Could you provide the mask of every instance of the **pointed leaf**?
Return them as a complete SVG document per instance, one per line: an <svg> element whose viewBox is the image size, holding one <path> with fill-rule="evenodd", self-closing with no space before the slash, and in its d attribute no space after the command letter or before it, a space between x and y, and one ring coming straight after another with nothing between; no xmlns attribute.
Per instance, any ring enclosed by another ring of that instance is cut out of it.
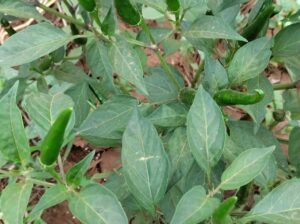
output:
<svg viewBox="0 0 300 224"><path fill-rule="evenodd" d="M213 223L216 224L231 224L232 222L230 215L230 213L233 209L234 208L238 198L235 196L228 198L222 202L218 208L214 211L213 216Z"/></svg>
<svg viewBox="0 0 300 224"><path fill-rule="evenodd" d="M271 49L273 43L272 40L266 37L261 38L257 39L246 44L242 47L238 49L233 58L228 69L228 73L229 79L231 84L238 84L255 77L259 75L268 65L271 54L272 54Z"/></svg>
<svg viewBox="0 0 300 224"><path fill-rule="evenodd" d="M218 207L219 203L220 203L218 199L209 197L206 193L204 188L202 186L194 187L186 193L183 196L180 200L177 206L173 217L170 224L197 224L205 220L211 216L214 210Z"/></svg>
<svg viewBox="0 0 300 224"><path fill-rule="evenodd" d="M75 184L74 185L78 186L80 185L83 178L90 165L91 161L92 161L95 154L95 151L92 151L83 159L75 165L69 169L67 173L66 174L66 180L69 185Z"/></svg>
<svg viewBox="0 0 300 224"><path fill-rule="evenodd" d="M4 43L0 48L0 65L4 66L9 67L15 66L27 63L35 60L57 49L66 44L74 38L68 35L60 29L56 27L49 23L44 22L29 26L24 30L15 34L6 41Z"/></svg>
<svg viewBox="0 0 300 224"><path fill-rule="evenodd" d="M267 148L257 148L249 149L240 154L224 172L221 178L221 185L223 190L227 190L234 189L238 188L248 183L256 177L263 170L271 156L273 151L275 150L275 145Z"/></svg>
<svg viewBox="0 0 300 224"><path fill-rule="evenodd" d="M25 131L23 123L21 114L18 107L16 103L17 92L18 88L18 84L15 84L9 91L9 92L0 99L0 126L1 130L0 139L0 149L1 153L6 160L16 162L20 162L24 164L29 161L30 157L30 151L27 137Z"/></svg>
<svg viewBox="0 0 300 224"><path fill-rule="evenodd" d="M136 111L135 111L123 135L122 144L122 162L125 178L128 185L129 189L141 206L154 215L155 213L155 205L161 200L165 193L167 187L169 170L169 164L168 159L160 138L156 130L149 120L144 118Z"/></svg>
<svg viewBox="0 0 300 224"><path fill-rule="evenodd" d="M86 120L82 124L78 130L79 135L88 141L93 144L101 146L110 146L118 144L121 142L122 134L131 116L133 111L137 105L137 101L131 97L125 96L116 96L111 99L107 101L102 105L90 114Z"/></svg>
<svg viewBox="0 0 300 224"><path fill-rule="evenodd" d="M218 162L221 157L223 150L225 139L225 126L222 114L218 106L208 93L204 89L202 85L198 90L192 106L188 114L187 121L187 132L188 142L192 153L199 165L205 172L209 172L210 169Z"/></svg>
<svg viewBox="0 0 300 224"><path fill-rule="evenodd" d="M57 184L52 187L46 190L42 197L41 197L39 201L32 210L29 216L29 220L27 221L32 221L38 218L38 217L42 211L53 206L58 204L66 200L67 196L67 190L65 186L61 184Z"/></svg>
<svg viewBox="0 0 300 224"><path fill-rule="evenodd" d="M1 210L3 217L3 219L5 223L17 224L22 224L24 223L23 219L25 214L31 193L33 185L31 182L21 183L12 183L7 186L2 192L1 197Z"/></svg>
<svg viewBox="0 0 300 224"><path fill-rule="evenodd" d="M94 184L84 187L79 193L75 193L70 197L69 202L69 208L74 216L78 218L82 223L89 224L110 224L114 223L123 224L128 224L128 220L124 211L116 197L113 193L104 187L98 184Z"/></svg>
<svg viewBox="0 0 300 224"><path fill-rule="evenodd" d="M137 53L132 46L129 45L124 39L118 38L116 43L114 43L111 49L111 58L113 66L114 71L123 79L136 86L138 90L142 93L146 95L148 95L143 78L143 70L141 62L139 57Z"/></svg>
<svg viewBox="0 0 300 224"><path fill-rule="evenodd" d="M233 40L248 41L240 35L228 24L221 18L216 16L212 16L204 15L200 17L188 28L188 30L183 33L184 36L188 38L199 38L218 39L231 39Z"/></svg>
<svg viewBox="0 0 300 224"><path fill-rule="evenodd" d="M293 180L288 180L283 183L274 189L261 200L257 203L247 216L243 219L244 223L249 223L249 221L253 220L264 223L280 224L284 223L289 224L300 223L300 204L299 195L300 183L299 179L291 179Z"/></svg>

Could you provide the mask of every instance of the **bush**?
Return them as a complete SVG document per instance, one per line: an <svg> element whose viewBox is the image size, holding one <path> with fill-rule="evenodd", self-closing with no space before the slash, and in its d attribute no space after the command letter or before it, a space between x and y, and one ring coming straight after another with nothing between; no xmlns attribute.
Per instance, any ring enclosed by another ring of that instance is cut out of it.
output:
<svg viewBox="0 0 300 224"><path fill-rule="evenodd" d="M0 176L2 188L0 200L1 219L6 223L12 224L31 223L44 223L42 216L44 210L66 201L71 212L83 224L159 223L184 224L211 223L217 224L242 223L299 223L300 213L299 191L300 187L299 115L300 33L299 11L293 5L291 9L270 0L245 1L149 0L66 0L53 2L44 1L0 0L0 18L7 37L0 49L0 81ZM97 148L101 150L120 149L122 168L116 167L110 172L99 173L89 169L101 154ZM67 165L68 159L74 152L79 137L87 148L71 167ZM25 19L32 23L20 31L18 27ZM282 74L280 80L276 74Z"/></svg>

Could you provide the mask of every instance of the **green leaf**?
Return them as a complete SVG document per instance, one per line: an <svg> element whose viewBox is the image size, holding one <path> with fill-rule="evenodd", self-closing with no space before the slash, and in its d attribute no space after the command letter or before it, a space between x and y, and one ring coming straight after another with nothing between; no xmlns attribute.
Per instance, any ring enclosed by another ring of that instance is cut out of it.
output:
<svg viewBox="0 0 300 224"><path fill-rule="evenodd" d="M116 197L113 193L104 187L98 184L91 184L84 188L78 193L73 192L72 196L68 200L69 204L69 208L74 216L78 218L82 223L89 224L110 224L114 223L123 224L128 224L128 220L124 211Z"/></svg>
<svg viewBox="0 0 300 224"><path fill-rule="evenodd" d="M216 224L231 224L232 222L230 215L230 213L233 209L235 206L236 201L237 203L237 197L235 196L228 198L222 202L218 208L214 211L213 216L213 223Z"/></svg>
<svg viewBox="0 0 300 224"><path fill-rule="evenodd" d="M26 136L21 114L18 107L16 103L17 92L18 88L18 84L15 84L9 91L9 92L0 99L0 125L1 129L0 142L0 151L4 158L8 161L12 161L17 163L20 162L24 165L30 160L30 151L27 136Z"/></svg>
<svg viewBox="0 0 300 224"><path fill-rule="evenodd" d="M275 146L265 148L257 148L249 149L240 154L224 172L221 178L221 185L223 190L229 190L238 188L248 183L256 177L263 170L271 156L273 151L275 150Z"/></svg>
<svg viewBox="0 0 300 224"><path fill-rule="evenodd" d="M183 196L180 200L177 206L173 217L170 224L197 224L205 220L211 216L214 210L218 207L219 203L220 203L218 199L209 197L206 193L204 188L202 186L194 187L186 193Z"/></svg>
<svg viewBox="0 0 300 224"><path fill-rule="evenodd" d="M26 100L25 106L25 110L28 112L29 116L31 119L33 121L41 128L45 131L48 131L51 126L54 122L59 114L65 109L73 106L74 103L70 97L64 94L60 93L53 95L46 94L42 93L32 93Z"/></svg>
<svg viewBox="0 0 300 224"><path fill-rule="evenodd" d="M81 84L83 82L87 81L87 77L88 78L84 71L79 68L79 67L68 61L67 61L58 66L52 71L51 72L55 77L57 79L65 82L77 84Z"/></svg>
<svg viewBox="0 0 300 224"><path fill-rule="evenodd" d="M68 89L65 93L67 95L71 97L74 103L74 106L73 106L75 113L75 127L78 127L86 118L89 113L90 107L89 103L88 102L90 94L90 90L87 83L86 82L82 82L81 84L74 85L74 86Z"/></svg>
<svg viewBox="0 0 300 224"><path fill-rule="evenodd" d="M121 143L122 134L131 116L133 111L137 105L137 101L131 97L125 96L115 96L106 102L90 114L87 118L77 130L81 137L85 139L89 142L96 145L103 146L109 146L116 145Z"/></svg>
<svg viewBox="0 0 300 224"><path fill-rule="evenodd" d="M118 38L116 42L112 45L110 53L111 57L111 59L114 71L123 79L128 82L136 86L138 90L142 93L146 95L148 95L148 94L143 78L143 70L142 65L137 53L132 46L129 45L124 39Z"/></svg>
<svg viewBox="0 0 300 224"><path fill-rule="evenodd" d="M35 60L47 54L48 54L66 44L74 38L68 35L60 29L56 27L49 23L44 22L29 26L24 30L15 34L6 41L0 48L0 66L4 66L9 67L15 66L27 63Z"/></svg>
<svg viewBox="0 0 300 224"><path fill-rule="evenodd" d="M155 206L163 197L167 188L169 171L169 161L160 138L156 130L149 120L141 116L137 110L136 110L132 116L123 135L122 144L122 163L124 171L124 175L130 191L143 208L144 208L153 215L155 215Z"/></svg>
<svg viewBox="0 0 300 224"><path fill-rule="evenodd" d="M261 75L258 75L258 76L252 79L248 80L247 84L247 88L249 92L253 91L256 89L260 89L264 91L265 95L263 99L259 102L253 105L249 105L239 106L240 107L248 113L252 118L255 123L255 132L258 131L260 124L263 120L264 119L267 112L266 107L273 99L273 89L272 85L269 80L265 76Z"/></svg>
<svg viewBox="0 0 300 224"><path fill-rule="evenodd" d="M218 162L221 157L223 150L225 139L225 132L226 134L225 126L222 114L218 106L209 94L204 89L201 85L198 90L193 103L188 114L187 119L187 132L188 142L192 153L199 165L205 172L209 173L212 167Z"/></svg>
<svg viewBox="0 0 300 224"><path fill-rule="evenodd" d="M111 7L108 12L104 19L104 20L101 24L101 29L103 33L110 36L114 35L116 27L116 23L114 11L112 7Z"/></svg>
<svg viewBox="0 0 300 224"><path fill-rule="evenodd" d="M286 68L288 72L290 77L291 77L292 81L296 81L300 79L300 54L295 56L289 57L284 57L283 59L285 67Z"/></svg>
<svg viewBox="0 0 300 224"><path fill-rule="evenodd" d="M182 10L186 10L185 11L184 19L189 22L193 22L194 21L201 15L205 15L205 14L208 9L207 4L207 0L180 0L180 2Z"/></svg>
<svg viewBox="0 0 300 224"><path fill-rule="evenodd" d="M291 179L293 180L288 180L283 183L274 189L268 194L260 201L258 202L246 217L242 219L243 223L249 223L249 221L254 220L259 222L277 224L288 223L286 224L300 223L300 206L299 193L300 183L299 179Z"/></svg>
<svg viewBox="0 0 300 224"><path fill-rule="evenodd" d="M154 111L147 117L154 125L162 127L176 127L184 125L186 121L187 111L186 107L182 104L177 103L175 104L164 104L159 107Z"/></svg>
<svg viewBox="0 0 300 224"><path fill-rule="evenodd" d="M86 157L69 169L67 173L66 174L66 180L69 185L75 184L73 185L79 186L81 183L83 179L85 174L89 167L92 160L93 160L95 153L95 151L91 151Z"/></svg>
<svg viewBox="0 0 300 224"><path fill-rule="evenodd" d="M276 158L277 163L283 170L287 171L289 170L286 158L282 151L279 143L275 137L273 136L272 132L267 129L261 126L255 134L254 131L254 127L255 127L253 122L245 121L232 121L228 123L230 131L230 137L241 151L234 155L237 155L242 151L252 148L260 148L267 147L275 145L276 147L274 154ZM276 176L276 170L275 173Z"/></svg>
<svg viewBox="0 0 300 224"><path fill-rule="evenodd" d="M176 129L170 138L167 143L167 147L168 151L167 152L169 156L171 165L171 179L169 185L171 186L177 183L181 178L185 177L191 168L194 162L194 160L189 148L186 133L186 128L181 127Z"/></svg>
<svg viewBox="0 0 300 224"><path fill-rule="evenodd" d="M1 198L1 210L3 217L3 219L5 223L14 224L22 224L24 223L23 219L25 214L31 193L33 185L30 181L25 183L20 182L18 183L11 183L2 191Z"/></svg>
<svg viewBox="0 0 300 224"><path fill-rule="evenodd" d="M242 47L238 49L229 65L228 72L229 79L231 84L239 84L245 81L255 77L259 75L267 66L269 64L269 60L272 53L270 49L273 43L271 39L264 37L257 39L246 44Z"/></svg>
<svg viewBox="0 0 300 224"><path fill-rule="evenodd" d="M107 98L117 93L116 87L114 86L113 79L113 72L111 62L109 59L109 51L108 47L105 43L98 41L92 41L88 44L87 49L87 53L86 53L88 65L92 73L92 77L98 81L99 79L99 82L93 82L92 85L97 91L101 93L101 95Z"/></svg>
<svg viewBox="0 0 300 224"><path fill-rule="evenodd" d="M241 36L228 24L221 18L216 16L212 16L204 15L200 17L182 34L186 37L189 38L198 38L219 39L229 39L234 40L247 41L246 39Z"/></svg>
<svg viewBox="0 0 300 224"><path fill-rule="evenodd" d="M300 144L299 140L300 134L300 127L294 127L289 136L289 141L288 150L289 160L293 166L294 165L298 170L300 167Z"/></svg>
<svg viewBox="0 0 300 224"><path fill-rule="evenodd" d="M176 86L172 83L164 72L162 68L158 67L157 67L150 69L150 75L145 77L145 82L149 95L149 101L153 103L162 104L160 103L165 103L177 100L179 94Z"/></svg>
<svg viewBox="0 0 300 224"><path fill-rule="evenodd" d="M275 37L275 41L273 49L273 53L274 57L283 58L292 56L299 55L300 39L300 23L296 23L286 27L278 32Z"/></svg>
<svg viewBox="0 0 300 224"><path fill-rule="evenodd" d="M24 1L20 0L13 0L15 1L7 0L0 0L0 13L2 13L20 18L24 18L26 19L33 18L37 20L38 21L46 19L41 15L39 13L34 6L29 4Z"/></svg>
<svg viewBox="0 0 300 224"><path fill-rule="evenodd" d="M67 199L68 193L67 189L64 185L60 184L57 184L47 189L43 195L39 200L39 201L35 206L30 213L29 217L28 222L30 222L37 219L39 217L43 210L44 210L60 203Z"/></svg>
<svg viewBox="0 0 300 224"><path fill-rule="evenodd" d="M228 83L228 76L226 70L218 60L215 60L208 56L205 59L205 65L204 70L205 74L203 80L203 87L212 95L213 95L220 89L224 88Z"/></svg>

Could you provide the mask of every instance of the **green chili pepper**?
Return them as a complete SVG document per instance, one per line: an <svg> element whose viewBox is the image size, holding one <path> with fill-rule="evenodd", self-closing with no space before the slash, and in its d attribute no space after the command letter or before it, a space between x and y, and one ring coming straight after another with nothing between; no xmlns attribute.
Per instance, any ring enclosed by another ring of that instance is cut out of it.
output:
<svg viewBox="0 0 300 224"><path fill-rule="evenodd" d="M249 41L251 41L257 38L260 33L269 22L269 18L273 16L276 13L275 8L272 3L271 3L267 1L262 7L261 10L251 23L245 27L245 28L241 35ZM246 43L247 42L240 42L240 45L242 45Z"/></svg>
<svg viewBox="0 0 300 224"><path fill-rule="evenodd" d="M79 3L82 8L89 12L92 12L95 8L96 7L95 0L78 0Z"/></svg>
<svg viewBox="0 0 300 224"><path fill-rule="evenodd" d="M168 6L168 10L172 12L177 12L180 8L180 4L179 0L166 0L167 6Z"/></svg>
<svg viewBox="0 0 300 224"><path fill-rule="evenodd" d="M179 99L184 103L189 106L192 105L193 102L196 94L196 90L192 88L191 88L188 87L184 88L180 91L179 95Z"/></svg>
<svg viewBox="0 0 300 224"><path fill-rule="evenodd" d="M254 104L259 102L263 99L265 94L264 93L262 90L258 89L254 90L254 92L253 93L249 93L241 92L229 89L225 89L217 92L214 96L215 101L220 105L222 106L229 105L247 105Z"/></svg>
<svg viewBox="0 0 300 224"><path fill-rule="evenodd" d="M6 32L7 32L8 35L11 36L15 34L16 32L11 26L8 21L4 18L2 18L0 22L1 22L1 24Z"/></svg>
<svg viewBox="0 0 300 224"><path fill-rule="evenodd" d="M74 42L78 44L79 45L85 45L87 42L87 38L79 37L81 38L78 38L74 39ZM70 26L72 34L73 35L78 35L80 34L79 30L76 25L71 23Z"/></svg>
<svg viewBox="0 0 300 224"><path fill-rule="evenodd" d="M42 164L49 166L53 164L56 160L58 156L64 140L64 137L65 131L73 110L72 108L67 108L60 113L48 132L43 141L41 145L41 151L40 160Z"/></svg>
<svg viewBox="0 0 300 224"><path fill-rule="evenodd" d="M139 12L134 8L130 1L131 0L115 0L115 6L117 11L119 15L122 19L125 22L131 25L137 25L139 24L141 20L141 16Z"/></svg>
<svg viewBox="0 0 300 224"><path fill-rule="evenodd" d="M40 60L37 67L38 67L38 71L42 72L48 70L51 66L53 62L52 58L48 56L43 57L45 58L40 59Z"/></svg>

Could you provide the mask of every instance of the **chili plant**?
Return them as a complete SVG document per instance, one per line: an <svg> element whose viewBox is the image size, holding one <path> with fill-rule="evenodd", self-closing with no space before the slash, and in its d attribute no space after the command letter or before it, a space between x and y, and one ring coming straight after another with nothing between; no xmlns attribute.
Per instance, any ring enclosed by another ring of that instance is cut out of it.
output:
<svg viewBox="0 0 300 224"><path fill-rule="evenodd" d="M0 49L0 130L0 174L2 190L0 200L1 219L7 224L44 223L42 216L44 210L66 201L73 216L85 224L160 223L183 224L212 223L216 224L237 223L300 223L299 191L300 187L299 115L300 33L299 11L287 11L274 1L218 0L80 0L42 1L0 0L0 19L6 38ZM96 156L95 147L120 149L122 166L109 173L87 172ZM88 153L70 168L66 168L66 161L73 152L76 137L89 144ZM275 72L287 74L288 82L278 83ZM176 57L185 63L173 63ZM17 26L26 20L26 26ZM279 134L278 126L284 127ZM34 197L36 191L41 197Z"/></svg>

